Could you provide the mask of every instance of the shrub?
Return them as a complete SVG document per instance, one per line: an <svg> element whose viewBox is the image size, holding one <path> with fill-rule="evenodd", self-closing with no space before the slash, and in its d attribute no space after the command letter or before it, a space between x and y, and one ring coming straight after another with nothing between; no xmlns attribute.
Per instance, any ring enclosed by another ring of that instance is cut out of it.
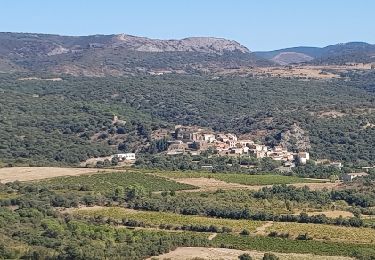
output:
<svg viewBox="0 0 375 260"><path fill-rule="evenodd" d="M240 260L252 260L252 257L247 253L245 253L243 254L238 257L239 259Z"/></svg>
<svg viewBox="0 0 375 260"><path fill-rule="evenodd" d="M242 235L246 235L246 236L250 235L250 232L248 230L244 229L245 230L242 230L240 234Z"/></svg>
<svg viewBox="0 0 375 260"><path fill-rule="evenodd" d="M306 234L299 234L296 239L299 240L312 240L312 237L309 236L308 233L304 233Z"/></svg>
<svg viewBox="0 0 375 260"><path fill-rule="evenodd" d="M276 254L269 253L265 253L262 259L265 260L277 260L280 258L275 255Z"/></svg>

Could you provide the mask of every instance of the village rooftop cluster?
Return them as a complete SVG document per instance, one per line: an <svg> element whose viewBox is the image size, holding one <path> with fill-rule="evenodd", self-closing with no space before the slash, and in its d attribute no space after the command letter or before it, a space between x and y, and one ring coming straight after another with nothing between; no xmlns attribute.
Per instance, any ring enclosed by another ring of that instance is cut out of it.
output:
<svg viewBox="0 0 375 260"><path fill-rule="evenodd" d="M276 146L272 148L265 145L256 143L251 140L243 140L238 138L235 134L229 133L216 133L207 129L194 126L185 126L177 125L172 133L173 140L169 141L169 147L167 153L169 155L189 154L194 155L198 155L203 151L210 149L216 150L219 155L235 156L246 155L251 155L257 158L263 158L267 157L278 161L282 161L285 167L295 167L295 161L305 165L309 159L309 153L305 151L304 152L294 153L289 151L284 147L280 146Z"/></svg>

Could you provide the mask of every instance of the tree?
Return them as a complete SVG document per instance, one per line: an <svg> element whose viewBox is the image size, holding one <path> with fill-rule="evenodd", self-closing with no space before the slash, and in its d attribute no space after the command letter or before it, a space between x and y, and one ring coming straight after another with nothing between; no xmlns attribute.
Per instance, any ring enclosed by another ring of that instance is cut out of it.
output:
<svg viewBox="0 0 375 260"><path fill-rule="evenodd" d="M239 259L240 260L252 260L252 257L247 253L245 253L243 254L238 257Z"/></svg>
<svg viewBox="0 0 375 260"><path fill-rule="evenodd" d="M119 202L124 198L125 194L125 190L123 186L119 186L115 189L114 194L114 199L115 201L119 201Z"/></svg>
<svg viewBox="0 0 375 260"><path fill-rule="evenodd" d="M194 150L199 150L200 148L200 143L195 141L194 142L190 144L190 148Z"/></svg>
<svg viewBox="0 0 375 260"><path fill-rule="evenodd" d="M117 166L119 164L119 160L117 156L113 156L115 157L112 157L111 161L111 165L113 166Z"/></svg>
<svg viewBox="0 0 375 260"><path fill-rule="evenodd" d="M262 259L265 260L277 260L280 258L275 255L276 254L269 253L265 253Z"/></svg>
<svg viewBox="0 0 375 260"><path fill-rule="evenodd" d="M240 234L243 235L247 236L251 234L250 233L247 229L243 229L245 230L242 230Z"/></svg>
<svg viewBox="0 0 375 260"><path fill-rule="evenodd" d="M138 199L147 195L147 193L144 187L140 185L131 185L127 187L126 186L125 193L125 200L127 201L131 201L135 199Z"/></svg>
<svg viewBox="0 0 375 260"><path fill-rule="evenodd" d="M338 179L339 181L339 179L338 175L334 174L335 175L330 175L329 178L331 183L335 183Z"/></svg>

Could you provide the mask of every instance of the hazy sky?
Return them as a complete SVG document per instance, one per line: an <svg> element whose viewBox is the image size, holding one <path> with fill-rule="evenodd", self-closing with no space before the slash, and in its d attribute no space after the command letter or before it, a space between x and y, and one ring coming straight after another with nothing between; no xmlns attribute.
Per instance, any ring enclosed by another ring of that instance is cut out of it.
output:
<svg viewBox="0 0 375 260"><path fill-rule="evenodd" d="M49 33L71 35L106 34L123 33L154 38L167 39L182 38L192 36L209 36L229 38L237 41L247 46L251 50L268 50L293 46L323 46L336 43L352 41L364 41L375 44L375 0L369 0L195 0L43 0L0 0L0 31Z"/></svg>

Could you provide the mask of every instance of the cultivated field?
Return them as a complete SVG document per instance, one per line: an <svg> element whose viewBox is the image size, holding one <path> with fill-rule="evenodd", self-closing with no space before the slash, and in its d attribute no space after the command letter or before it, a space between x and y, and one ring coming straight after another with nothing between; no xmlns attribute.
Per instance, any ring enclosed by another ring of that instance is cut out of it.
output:
<svg viewBox="0 0 375 260"><path fill-rule="evenodd" d="M197 187L187 184L179 183L169 179L158 176L137 172L123 172L117 171L115 172L110 172L90 175L89 174L71 177L59 177L42 181L40 182L46 185L52 189L58 190L62 189L64 190L68 188L73 189L78 189L85 186L85 190L92 190L98 192L105 193L103 194L113 193L116 188L120 186L124 188L131 185L139 185L145 188L146 191L170 191L194 189Z"/></svg>
<svg viewBox="0 0 375 260"><path fill-rule="evenodd" d="M168 224L173 226L192 225L200 225L207 226L214 225L220 227L225 226L233 229L233 232L241 232L244 228L258 235L266 235L273 231L280 233L289 233L291 237L296 237L301 234L307 234L315 239L322 240L357 243L375 244L375 230L370 228L343 227L330 225L316 224L290 223L244 220L222 219L191 215L183 215L166 212L140 211L118 207L96 208L87 208L74 210L73 214L84 216L96 216L109 217L120 220L125 219L141 221L149 227L157 227L162 224Z"/></svg>
<svg viewBox="0 0 375 260"><path fill-rule="evenodd" d="M215 191L220 189L223 190L235 190L239 189L241 190L245 189L250 190L257 190L264 186L254 186L244 185L236 183L231 183L219 180L212 178L205 178L201 177L203 178L183 178L173 179L177 182L191 185L199 187L199 189L189 190L184 190L184 192L210 192Z"/></svg>
<svg viewBox="0 0 375 260"><path fill-rule="evenodd" d="M328 211L324 211L308 212L307 213L309 216L318 215L324 214L326 217L333 218L337 218L341 216L341 217L345 218L349 218L354 217L354 214L352 212L339 210L332 210Z"/></svg>
<svg viewBox="0 0 375 260"><path fill-rule="evenodd" d="M210 192L215 191L220 189L223 190L251 190L256 191L261 189L264 187L270 187L273 185L247 185L224 181L213 178L205 178L201 177L202 178L172 178L170 179L180 183L187 184L199 187L199 189L189 190L185 190L182 192ZM286 184L288 185L292 185L296 187L302 187L307 186L312 190L333 189L339 186L339 183L320 182L322 183L302 183Z"/></svg>
<svg viewBox="0 0 375 260"><path fill-rule="evenodd" d="M196 259L215 260L238 260L238 256L242 254L246 253L250 254L253 259L260 260L263 258L265 252L253 251L245 251L232 249L220 248L214 248L192 247L180 247L173 251L153 258L152 259L156 259L161 260L165 259L182 260L192 260ZM349 257L335 256L321 256L309 254L295 254L273 253L278 256L280 260L345 260L354 259ZM152 260L150 258L147 260Z"/></svg>
<svg viewBox="0 0 375 260"><path fill-rule="evenodd" d="M107 170L103 170L84 168L70 168L48 167L10 167L8 168L0 168L0 182L4 183L8 182L19 181L29 181L38 180L56 177L65 176L75 176L85 174L93 174L102 172Z"/></svg>
<svg viewBox="0 0 375 260"><path fill-rule="evenodd" d="M165 212L143 211L137 211L135 210L117 207L100 208L94 207L96 208L88 208L73 210L73 214L84 216L96 216L109 217L120 220L125 219L141 221L149 227L158 227L162 224L166 225L167 224L174 226L174 227L186 225L199 225L208 226L213 225L219 227L223 227L223 226L231 228L236 232L240 232L244 229L255 232L258 227L260 227L266 223L261 221L242 220L222 219L191 215L183 215Z"/></svg>
<svg viewBox="0 0 375 260"><path fill-rule="evenodd" d="M175 179L196 178L203 178L214 179L230 183L236 183L246 185L267 185L284 184L307 183L323 183L328 181L326 180L313 179L305 178L301 178L293 176L286 176L270 174L260 175L241 174L227 173L218 173L196 172L169 172L158 172L154 173L161 176Z"/></svg>
<svg viewBox="0 0 375 260"><path fill-rule="evenodd" d="M187 190L193 192L208 192L215 191L220 189L225 190L236 190L241 189L254 190L258 190L264 187L269 187L273 185L282 184L292 185L298 187L308 186L312 190L333 189L340 185L340 182L332 183L328 182L328 180L304 178L301 178L293 176L287 176L267 174L268 175L258 175L223 173L192 172L191 172L154 172L150 174L166 177L177 182L191 185L199 187L199 189L191 190Z"/></svg>
<svg viewBox="0 0 375 260"><path fill-rule="evenodd" d="M330 225L316 224L292 223L288 223L274 222L272 226L268 227L267 230L269 232L275 231L279 233L289 233L293 237L306 233L315 239L329 240L336 241L343 241L355 243L360 243L375 244L375 229L369 228L343 227Z"/></svg>
<svg viewBox="0 0 375 260"><path fill-rule="evenodd" d="M221 247L245 250L267 251L291 254L289 253L308 254L331 256L352 256L360 252L365 254L372 255L375 253L373 244L365 244L353 243L349 241L342 242L313 240L296 240L290 239L274 238L263 236L242 236L231 233L229 234L218 234L212 242L215 247Z"/></svg>

